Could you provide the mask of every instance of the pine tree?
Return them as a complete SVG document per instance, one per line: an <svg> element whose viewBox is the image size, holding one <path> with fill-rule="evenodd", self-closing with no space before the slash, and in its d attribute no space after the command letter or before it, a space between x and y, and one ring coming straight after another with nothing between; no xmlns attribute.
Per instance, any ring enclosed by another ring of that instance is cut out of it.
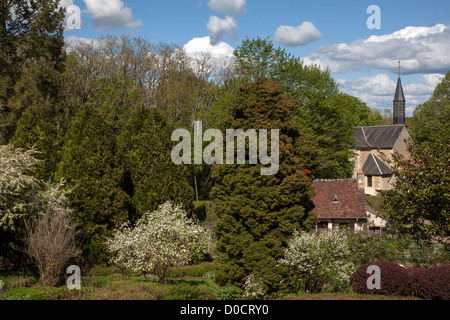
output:
<svg viewBox="0 0 450 320"><path fill-rule="evenodd" d="M84 250L85 257L92 261L102 261L106 260L103 243L113 229L128 220L128 211L129 197L123 189L124 181L124 168L117 149L116 139L112 128L104 119L103 113L87 104L77 115L70 124L64 139L64 146L61 153L61 160L58 166L57 179L65 178L67 186L70 190L69 199L72 205L77 222L82 225L86 239Z"/></svg>
<svg viewBox="0 0 450 320"><path fill-rule="evenodd" d="M255 83L247 84L240 88L229 109L229 114L223 121L223 129L255 129L280 130L279 172L272 176L262 176L260 170L262 165L215 165L212 173L217 182L211 193L219 220L216 231L219 237L217 249L219 253L219 268L216 274L216 281L222 285L229 284L242 285L245 277L251 274L262 280L269 293L273 290L280 290L286 269L278 265L278 259L282 257L283 251L294 230L307 230L312 228L314 222L313 205L310 199L312 195L311 178L308 174L316 165L315 160L317 149L312 138L304 134L293 121L297 102L284 98L281 86L265 78L260 78Z"/></svg>

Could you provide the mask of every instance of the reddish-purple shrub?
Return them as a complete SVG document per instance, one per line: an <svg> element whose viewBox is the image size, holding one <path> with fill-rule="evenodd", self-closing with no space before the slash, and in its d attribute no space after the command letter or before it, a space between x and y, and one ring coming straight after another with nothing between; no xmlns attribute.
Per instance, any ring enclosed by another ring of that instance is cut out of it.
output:
<svg viewBox="0 0 450 320"><path fill-rule="evenodd" d="M351 286L354 292L362 294L398 295L404 295L406 296L411 295L411 287L410 278L407 273L406 269L395 263L380 261L365 264L360 267L351 275L350 280ZM367 285L367 281L371 274L367 272L368 268L374 265L380 268L381 289L369 289Z"/></svg>
<svg viewBox="0 0 450 320"><path fill-rule="evenodd" d="M427 272L427 269L423 268L410 268L406 270L410 279L411 287L411 291L412 295L417 296L419 296L419 288L422 275Z"/></svg>
<svg viewBox="0 0 450 320"><path fill-rule="evenodd" d="M412 274L412 278L413 283L417 283L417 286L415 294L419 297L430 300L450 300L450 265L442 265L444 266L439 266L428 269L423 269L420 271L407 271Z"/></svg>

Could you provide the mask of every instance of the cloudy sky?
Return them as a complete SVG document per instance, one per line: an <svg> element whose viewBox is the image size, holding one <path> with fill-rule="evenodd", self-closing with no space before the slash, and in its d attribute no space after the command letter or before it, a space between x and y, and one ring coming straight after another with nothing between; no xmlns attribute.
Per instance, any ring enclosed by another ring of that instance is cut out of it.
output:
<svg viewBox="0 0 450 320"><path fill-rule="evenodd" d="M402 61L402 79L407 102L407 112L410 117L417 105L427 100L450 67L450 0L431 0L427 1L409 0L386 1L382 0L320 0L316 1L296 0L120 0L61 0L61 4L67 8L74 4L80 9L81 21L80 29L66 30L67 39L87 38L92 39L105 35L118 35L125 34L142 37L153 43L168 42L184 46L188 53L193 54L206 51L216 55L230 56L245 38L269 38L295 56L303 58L305 62L318 64L324 68L329 68L343 91L359 97L371 107L382 111L387 108L391 109L398 75L398 60ZM381 12L373 11L373 4L379 8Z"/></svg>

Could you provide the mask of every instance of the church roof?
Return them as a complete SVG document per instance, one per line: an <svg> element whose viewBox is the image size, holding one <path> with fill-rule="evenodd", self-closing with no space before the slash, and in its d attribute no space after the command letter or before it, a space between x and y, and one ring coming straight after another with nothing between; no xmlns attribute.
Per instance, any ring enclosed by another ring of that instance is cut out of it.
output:
<svg viewBox="0 0 450 320"><path fill-rule="evenodd" d="M391 172L388 166L375 155L371 152L362 168L362 169L365 176L378 176L389 175L392 173Z"/></svg>
<svg viewBox="0 0 450 320"><path fill-rule="evenodd" d="M356 149L392 149L399 137L402 131L406 127L403 125L393 125L389 126L382 126L362 127L358 127L355 132L355 145Z"/></svg>
<svg viewBox="0 0 450 320"><path fill-rule="evenodd" d="M404 102L406 101L404 95L401 79L400 76L398 79L397 86L395 94L394 101L400 101Z"/></svg>
<svg viewBox="0 0 450 320"><path fill-rule="evenodd" d="M364 190L357 187L357 180L353 179L348 180L314 180L312 185L314 186L315 195L312 199L315 205L314 211L318 218L367 218L366 207L366 202Z"/></svg>

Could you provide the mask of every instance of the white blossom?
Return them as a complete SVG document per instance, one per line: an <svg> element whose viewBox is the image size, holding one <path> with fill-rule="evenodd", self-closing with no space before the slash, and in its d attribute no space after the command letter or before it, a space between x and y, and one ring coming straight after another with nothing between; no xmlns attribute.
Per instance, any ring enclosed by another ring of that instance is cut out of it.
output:
<svg viewBox="0 0 450 320"><path fill-rule="evenodd" d="M33 171L36 165L39 161L33 156L37 153L34 149L26 151L22 149L16 149L9 145L0 145L0 227L4 229L15 230L15 225L18 220L22 219L30 214L35 210L34 206L38 198L38 192L41 188L40 183L33 175Z"/></svg>
<svg viewBox="0 0 450 320"><path fill-rule="evenodd" d="M293 237L285 250L285 257L280 262L289 266L293 273L299 287L307 291L320 291L325 283L333 278L342 279L348 277L349 270L352 266L349 262L349 252L347 236L344 232L334 230L330 230L319 233L295 232Z"/></svg>
<svg viewBox="0 0 450 320"><path fill-rule="evenodd" d="M142 218L138 220L135 226L131 226L128 222L114 232L113 237L106 242L107 247L113 254L111 261L132 271L136 274L146 273L152 271L163 281L168 267L176 267L185 265L194 259L196 255L201 253L207 250L211 243L211 235L203 228L187 217L186 213L181 206L175 205L170 202L167 202L160 206L156 211L144 214Z"/></svg>

